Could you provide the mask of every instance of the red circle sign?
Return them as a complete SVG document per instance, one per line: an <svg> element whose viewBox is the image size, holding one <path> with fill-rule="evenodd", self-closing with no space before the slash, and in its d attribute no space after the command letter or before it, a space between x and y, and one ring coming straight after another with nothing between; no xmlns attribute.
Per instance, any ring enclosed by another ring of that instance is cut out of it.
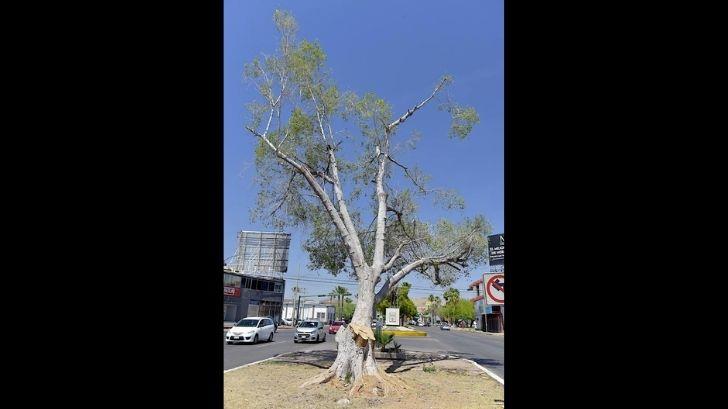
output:
<svg viewBox="0 0 728 409"><path fill-rule="evenodd" d="M490 278L486 284L486 291L489 297L495 301L498 302L503 303L505 299L499 299L498 297L494 296L492 292L491 291L492 285L498 278L502 278L503 282L505 281L504 275L495 275Z"/></svg>

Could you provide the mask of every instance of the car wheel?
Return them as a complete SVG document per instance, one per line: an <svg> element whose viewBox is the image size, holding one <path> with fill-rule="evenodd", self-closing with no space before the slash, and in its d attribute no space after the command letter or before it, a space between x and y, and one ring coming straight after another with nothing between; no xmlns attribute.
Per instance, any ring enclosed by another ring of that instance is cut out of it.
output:
<svg viewBox="0 0 728 409"><path fill-rule="evenodd" d="M272 342L273 338L273 332L271 332L269 338L268 337L268 342Z"/></svg>
<svg viewBox="0 0 728 409"><path fill-rule="evenodd" d="M254 337L253 342L253 344L257 344L258 342L258 336L257 333Z"/></svg>
<svg viewBox="0 0 728 409"><path fill-rule="evenodd" d="M296 343L296 345L299 341L294 339L294 343Z"/></svg>

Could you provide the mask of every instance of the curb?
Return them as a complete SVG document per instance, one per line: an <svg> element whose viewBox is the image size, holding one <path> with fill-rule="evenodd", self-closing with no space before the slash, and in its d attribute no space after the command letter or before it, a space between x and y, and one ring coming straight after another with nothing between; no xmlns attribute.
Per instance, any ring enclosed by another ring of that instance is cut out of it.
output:
<svg viewBox="0 0 728 409"><path fill-rule="evenodd" d="M463 358L460 358L466 361L470 362L477 367L482 370L491 377L501 384L504 385L504 380L499 376L475 362L471 360Z"/></svg>
<svg viewBox="0 0 728 409"><path fill-rule="evenodd" d="M272 357L262 360L246 364L233 368L226 370L224 370L224 373L226 373L240 369L246 367L261 363L263 362L277 358L280 354L277 354Z"/></svg>

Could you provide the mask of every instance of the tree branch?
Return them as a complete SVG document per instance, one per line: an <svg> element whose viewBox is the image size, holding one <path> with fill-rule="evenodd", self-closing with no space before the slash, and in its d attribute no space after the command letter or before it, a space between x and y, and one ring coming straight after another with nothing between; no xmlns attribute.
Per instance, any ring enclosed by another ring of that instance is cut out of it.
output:
<svg viewBox="0 0 728 409"><path fill-rule="evenodd" d="M375 297L375 305L387 296L392 288L398 284L400 280L410 273L411 271L420 267L429 266L441 263L456 262L469 252L466 250L454 255L434 257L425 257L410 263L401 268L398 272L391 276L377 293Z"/></svg>
<svg viewBox="0 0 728 409"><path fill-rule="evenodd" d="M349 232L340 215L331 201L328 195L316 180L313 174L307 165L303 165L276 148L268 138L246 125L246 129L263 140L275 153L276 155L294 168L303 175L318 198L320 199L332 220L337 227L347 248L351 261L355 268L360 267L365 265L364 257L360 257L360 251L357 251L354 239L352 235L356 233Z"/></svg>
<svg viewBox="0 0 728 409"><path fill-rule="evenodd" d="M402 123L411 116L419 109L424 106L427 102L433 98L440 90L447 80L444 77L430 96L421 102L417 105L410 109L404 114L396 120L390 124L385 127L387 133L391 132L395 127Z"/></svg>
<svg viewBox="0 0 728 409"><path fill-rule="evenodd" d="M283 195L275 209L270 213L270 217L271 216L277 212L283 204L285 202L285 198L287 197L290 190L291 185L297 174L295 171L291 173L291 177L289 180L286 188Z"/></svg>
<svg viewBox="0 0 728 409"><path fill-rule="evenodd" d="M352 221L346 204L344 198L344 196L338 172L338 166L333 147L329 145L327 149L329 154L329 161L333 177L333 186L336 200L337 200L340 212L345 225L352 236L356 251L361 259L364 260L364 255L361 243L354 225Z"/></svg>
<svg viewBox="0 0 728 409"><path fill-rule="evenodd" d="M381 152L379 146L377 146L377 154L380 158L379 166L376 178L376 193L378 201L377 221L377 225L375 237L375 245L372 266L374 270L375 279L381 274L384 263L384 251L387 207L386 204L386 193L384 189L383 182L387 161L380 156L386 156L387 145L384 148L386 152Z"/></svg>
<svg viewBox="0 0 728 409"><path fill-rule="evenodd" d="M401 258L401 251L403 247L417 241L423 240L425 238L419 238L419 239L407 241L400 244L397 248L392 256L387 263L386 263L383 268L383 272L388 270L393 266L397 259Z"/></svg>

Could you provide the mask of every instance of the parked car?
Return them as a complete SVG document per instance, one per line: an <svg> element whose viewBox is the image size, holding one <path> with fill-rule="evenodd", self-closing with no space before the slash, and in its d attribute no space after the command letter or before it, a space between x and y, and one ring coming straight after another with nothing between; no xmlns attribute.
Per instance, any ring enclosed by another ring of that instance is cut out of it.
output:
<svg viewBox="0 0 728 409"><path fill-rule="evenodd" d="M318 342L326 340L326 334L323 323L315 320L306 320L301 322L299 326L296 329L294 336L294 343L311 341Z"/></svg>
<svg viewBox="0 0 728 409"><path fill-rule="evenodd" d="M246 317L235 324L226 334L226 340L227 344L231 344L239 342L246 343L256 343L262 340L272 341L275 330L275 326L271 318L264 317Z"/></svg>
<svg viewBox="0 0 728 409"><path fill-rule="evenodd" d="M345 322L343 321L334 321L329 325L328 332L330 334L336 334L341 327L345 326Z"/></svg>
<svg viewBox="0 0 728 409"><path fill-rule="evenodd" d="M450 331L450 325L446 323L444 324L440 327L441 330L445 330Z"/></svg>

